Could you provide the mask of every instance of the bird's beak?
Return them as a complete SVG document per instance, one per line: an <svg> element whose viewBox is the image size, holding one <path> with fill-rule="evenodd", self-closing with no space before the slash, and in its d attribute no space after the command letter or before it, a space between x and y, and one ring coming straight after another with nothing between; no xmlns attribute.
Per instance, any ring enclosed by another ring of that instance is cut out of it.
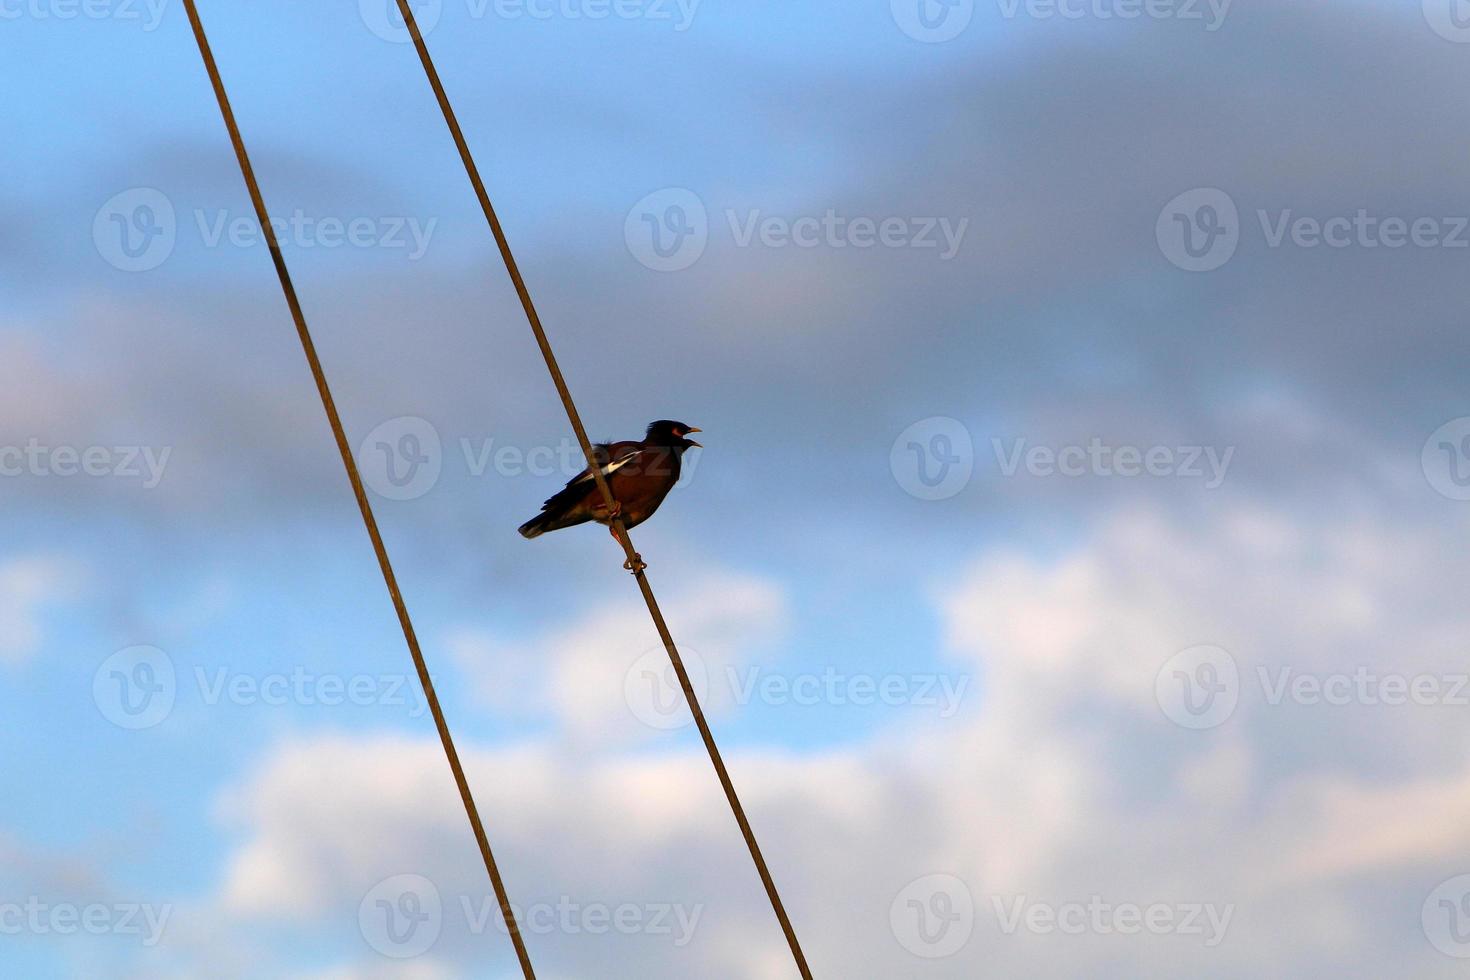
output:
<svg viewBox="0 0 1470 980"><path fill-rule="evenodd" d="M699 428L695 427L687 430L685 437L686 441L691 445L696 447L703 448L702 444L701 444L696 441L687 438L688 435L694 433L703 431Z"/></svg>

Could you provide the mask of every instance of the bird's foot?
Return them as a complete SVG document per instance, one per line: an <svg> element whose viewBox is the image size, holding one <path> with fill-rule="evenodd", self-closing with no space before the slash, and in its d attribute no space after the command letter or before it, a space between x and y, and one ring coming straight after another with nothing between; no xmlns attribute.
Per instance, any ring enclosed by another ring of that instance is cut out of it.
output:
<svg viewBox="0 0 1470 980"><path fill-rule="evenodd" d="M627 570L636 575L644 571L647 567L646 563L641 559L641 555L634 553L631 558L626 561L623 566L625 570Z"/></svg>

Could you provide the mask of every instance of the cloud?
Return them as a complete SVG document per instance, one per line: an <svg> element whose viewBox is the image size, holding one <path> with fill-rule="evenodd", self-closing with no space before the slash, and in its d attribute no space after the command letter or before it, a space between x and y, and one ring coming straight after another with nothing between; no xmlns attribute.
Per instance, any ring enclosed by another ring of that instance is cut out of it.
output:
<svg viewBox="0 0 1470 980"><path fill-rule="evenodd" d="M985 703L945 724L888 731L882 741L819 752L729 751L730 766L814 965L829 975L969 977L982 967L994 975L1099 976L1256 975L1326 965L1349 976L1373 976L1396 963L1420 976L1450 976L1452 965L1411 928L1428 889L1457 871L1470 809L1469 724L1454 707L1272 703L1262 676L1283 667L1319 675L1370 666L1432 675L1461 673L1470 623L1453 583L1465 580L1470 558L1432 527L1344 514L1288 524L1273 512L1238 507L1209 525L1122 511L1068 552L1046 559L1020 554L986 556L938 597L951 653L985 672ZM785 976L790 967L707 764L699 751L626 751L590 739L598 724L616 732L617 720L573 698L562 721L586 737L572 745L543 741L462 750L514 898L521 902L660 902L704 909L691 943L675 948L662 935L593 936L572 926L530 936L531 950L561 976ZM463 964L506 952L502 935L469 929L453 902L482 895L485 886L436 742L387 734L373 739L307 735L282 743L225 797L220 811L242 836L222 887L230 907L268 921L307 924L353 915L364 893L389 876L411 871L434 882L450 910L434 957ZM1016 903L1086 903L1094 896L1110 904L1204 905L1229 918L1217 946L1194 934L1056 936L1003 927ZM1240 667L1239 707L1223 725L1199 732L1172 724L1156 699L1155 676L1174 653L1204 641L1225 645ZM897 895L912 882L934 873L957 876L975 901L975 935L950 958L922 960L904 950L889 922ZM583 664L575 638L605 632L605 613L566 630L565 664ZM1398 651L1393 661L1363 661L1376 648Z"/></svg>
<svg viewBox="0 0 1470 980"><path fill-rule="evenodd" d="M459 669L468 676L479 701L499 714L553 721L560 735L578 743L643 742L659 730L657 717L652 728L642 716L665 706L651 704L650 684L671 696L678 690L664 649L643 604L624 597L593 608L579 620L517 642L504 641L481 629L458 629L451 634L446 644ZM660 599L663 610L677 610L673 634L707 713L717 718L731 709L735 693L721 680L729 667L767 660L788 625L787 597L777 585L755 576L709 572L689 576ZM669 704L670 728L677 721Z"/></svg>
<svg viewBox="0 0 1470 980"><path fill-rule="evenodd" d="M81 576L77 564L70 560L50 554L35 554L9 559L0 564L0 662L13 666L24 664L33 658L44 644L44 611L48 606L73 596L79 587Z"/></svg>

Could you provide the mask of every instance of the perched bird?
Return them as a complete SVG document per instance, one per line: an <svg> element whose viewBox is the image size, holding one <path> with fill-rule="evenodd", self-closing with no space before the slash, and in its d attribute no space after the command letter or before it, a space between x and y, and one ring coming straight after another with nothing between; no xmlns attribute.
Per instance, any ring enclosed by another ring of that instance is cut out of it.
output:
<svg viewBox="0 0 1470 980"><path fill-rule="evenodd" d="M660 420L649 424L644 440L597 444L594 448L594 459L608 483L616 505L609 510L594 478L591 467L586 468L569 482L566 487L544 503L542 513L518 528L521 535L529 539L546 532L594 521L611 527L612 519L620 516L626 528L633 528L652 516L680 477L682 455L687 449L701 445L686 436L702 430L671 420Z"/></svg>

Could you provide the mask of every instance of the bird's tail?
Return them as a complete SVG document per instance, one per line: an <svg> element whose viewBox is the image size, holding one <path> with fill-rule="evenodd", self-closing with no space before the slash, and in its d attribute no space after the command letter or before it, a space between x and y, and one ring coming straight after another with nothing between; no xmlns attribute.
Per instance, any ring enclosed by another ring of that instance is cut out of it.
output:
<svg viewBox="0 0 1470 980"><path fill-rule="evenodd" d="M549 514L544 512L519 527L519 534L528 539L533 539L548 530Z"/></svg>
<svg viewBox="0 0 1470 980"><path fill-rule="evenodd" d="M585 514L573 516L553 510L547 510L519 527L519 532L524 538L531 539L537 537L546 532L585 523L591 519L590 515Z"/></svg>

